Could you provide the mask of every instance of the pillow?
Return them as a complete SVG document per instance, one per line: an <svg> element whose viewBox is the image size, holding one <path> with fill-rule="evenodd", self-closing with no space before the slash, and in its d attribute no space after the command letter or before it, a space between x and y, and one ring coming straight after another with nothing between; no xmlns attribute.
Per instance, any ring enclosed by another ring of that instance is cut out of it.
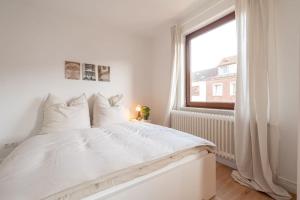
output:
<svg viewBox="0 0 300 200"><path fill-rule="evenodd" d="M88 104L86 97L84 94L81 96L70 101L69 106L63 101L59 98L51 94L49 94L44 106L44 118L42 128L42 130L51 131L59 130L74 129L81 129L90 128L90 120Z"/></svg>
<svg viewBox="0 0 300 200"><path fill-rule="evenodd" d="M93 108L93 127L100 127L109 125L115 123L120 123L126 121L128 121L128 113L125 108L117 104L121 99L123 95L117 95L112 97L108 99L100 94L96 94L95 96L95 100Z"/></svg>
<svg viewBox="0 0 300 200"><path fill-rule="evenodd" d="M117 95L111 96L108 100L111 106L118 106L118 104L121 100L123 97L122 93L121 95Z"/></svg>

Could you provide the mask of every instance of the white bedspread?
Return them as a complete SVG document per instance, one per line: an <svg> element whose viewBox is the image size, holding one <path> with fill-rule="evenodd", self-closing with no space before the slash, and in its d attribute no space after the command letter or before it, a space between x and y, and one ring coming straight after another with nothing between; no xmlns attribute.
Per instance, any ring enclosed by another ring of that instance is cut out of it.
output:
<svg viewBox="0 0 300 200"><path fill-rule="evenodd" d="M6 158L0 166L0 199L11 200L27 200L42 199L47 197L52 194L57 193L63 190L125 168L153 160L182 150L204 145L207 146L214 146L211 142L194 136L171 129L151 124L129 122L125 123L112 125L101 129L97 128L50 133L42 135L37 135L27 140L18 147Z"/></svg>

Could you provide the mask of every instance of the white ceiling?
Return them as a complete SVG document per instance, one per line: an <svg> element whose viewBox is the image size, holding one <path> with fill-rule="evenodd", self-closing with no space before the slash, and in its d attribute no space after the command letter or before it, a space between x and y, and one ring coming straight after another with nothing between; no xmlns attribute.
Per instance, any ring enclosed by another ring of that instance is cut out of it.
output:
<svg viewBox="0 0 300 200"><path fill-rule="evenodd" d="M39 8L45 9L57 12L65 13L82 17L89 20L99 23L105 23L118 28L134 32L140 34L148 35L155 31L156 28L173 20L175 20L185 14L197 7L201 6L203 2L208 0L26 0L26 2Z"/></svg>

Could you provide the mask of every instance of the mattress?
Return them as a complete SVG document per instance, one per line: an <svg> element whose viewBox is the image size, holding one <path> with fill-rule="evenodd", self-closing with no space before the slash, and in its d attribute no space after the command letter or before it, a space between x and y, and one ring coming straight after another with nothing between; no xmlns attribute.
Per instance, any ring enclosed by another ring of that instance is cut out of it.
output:
<svg viewBox="0 0 300 200"><path fill-rule="evenodd" d="M44 132L27 140L18 147L6 158L0 166L0 199L80 199L106 189L152 172L179 160L189 155L198 153L204 150L213 151L215 145L206 140L172 129L145 123L141 123L127 122L129 123L116 124L106 127L81 130L74 130L54 132Z"/></svg>
<svg viewBox="0 0 300 200"><path fill-rule="evenodd" d="M151 161L132 166L103 176L91 181L88 181L84 183L57 193L58 194L52 194L44 200L50 200L67 199L78 200L89 196L121 184L126 183L140 177L151 174L153 172L167 166L175 163L186 157L193 155L199 154L203 155L207 154L207 147L196 147L191 149L180 151L164 157Z"/></svg>

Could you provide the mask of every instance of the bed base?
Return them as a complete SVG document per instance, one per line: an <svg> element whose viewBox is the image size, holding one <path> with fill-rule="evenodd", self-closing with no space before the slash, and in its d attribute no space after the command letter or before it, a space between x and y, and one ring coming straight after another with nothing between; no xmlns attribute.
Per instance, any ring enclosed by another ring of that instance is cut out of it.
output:
<svg viewBox="0 0 300 200"><path fill-rule="evenodd" d="M147 175L140 177L128 182L114 187L85 198L83 200L170 200L168 199L177 200L208 200L215 196L216 192L216 159L215 155L211 153L208 153L204 155L195 155L187 157L179 161Z"/></svg>

